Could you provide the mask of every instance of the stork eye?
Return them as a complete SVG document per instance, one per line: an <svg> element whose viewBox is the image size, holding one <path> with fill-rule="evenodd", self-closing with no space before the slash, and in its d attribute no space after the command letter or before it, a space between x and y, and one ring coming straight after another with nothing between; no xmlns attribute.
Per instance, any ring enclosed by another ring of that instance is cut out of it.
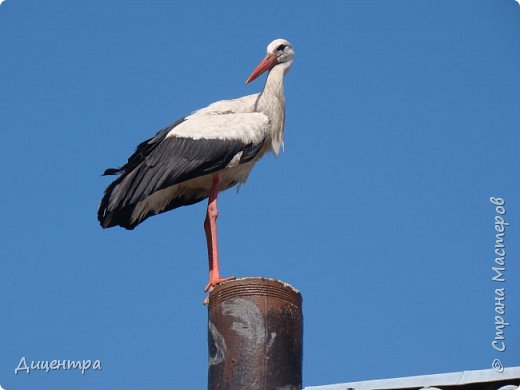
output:
<svg viewBox="0 0 520 390"><path fill-rule="evenodd" d="M277 51L284 51L284 49L285 49L287 45L283 44L281 44L277 47Z"/></svg>

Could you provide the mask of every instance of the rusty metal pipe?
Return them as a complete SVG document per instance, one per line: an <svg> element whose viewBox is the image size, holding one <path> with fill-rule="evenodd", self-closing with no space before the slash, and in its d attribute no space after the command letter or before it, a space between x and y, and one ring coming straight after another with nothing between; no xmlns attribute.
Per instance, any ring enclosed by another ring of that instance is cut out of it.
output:
<svg viewBox="0 0 520 390"><path fill-rule="evenodd" d="M208 371L208 390L268 390L273 389L298 390L302 388L303 329L302 298L300 293L290 285L274 279L262 278L243 278L219 284L209 295L208 316L208 348L209 352Z"/></svg>

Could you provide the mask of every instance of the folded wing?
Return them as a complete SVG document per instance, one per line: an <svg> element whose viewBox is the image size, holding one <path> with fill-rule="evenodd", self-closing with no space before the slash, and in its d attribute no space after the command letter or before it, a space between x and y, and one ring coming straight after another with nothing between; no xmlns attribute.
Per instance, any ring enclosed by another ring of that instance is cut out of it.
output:
<svg viewBox="0 0 520 390"><path fill-rule="evenodd" d="M124 166L105 170L105 175L121 174L118 178L107 187L98 211L98 218L102 227L109 227L119 225L131 230L148 217L184 205L192 204L206 198L207 194L198 194L196 198L187 196L179 197L175 191L161 191L192 179L226 169L231 165L244 164L254 159L262 148L269 133L269 119L263 113L227 113L194 114L180 120L160 131L155 136L139 144ZM170 197L163 199L157 200L158 196ZM152 196L155 202L147 202Z"/></svg>

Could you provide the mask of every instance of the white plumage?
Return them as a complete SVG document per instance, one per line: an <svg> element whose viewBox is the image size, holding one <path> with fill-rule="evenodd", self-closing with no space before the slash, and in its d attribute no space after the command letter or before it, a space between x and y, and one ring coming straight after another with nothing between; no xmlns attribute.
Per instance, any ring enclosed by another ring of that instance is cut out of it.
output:
<svg viewBox="0 0 520 390"><path fill-rule="evenodd" d="M234 140L239 140L245 143L258 143L269 136L270 124L269 118L265 114L260 112L244 113L234 113L229 112L195 113L185 118L186 120L171 130L166 137L189 137L193 139L211 139Z"/></svg>

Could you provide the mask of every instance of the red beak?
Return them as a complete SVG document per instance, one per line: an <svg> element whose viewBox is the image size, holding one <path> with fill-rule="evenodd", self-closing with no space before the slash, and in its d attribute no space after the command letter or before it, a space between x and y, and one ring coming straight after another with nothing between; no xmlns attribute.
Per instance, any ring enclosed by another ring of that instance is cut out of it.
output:
<svg viewBox="0 0 520 390"><path fill-rule="evenodd" d="M267 71L271 69L273 66L277 64L277 58L275 54L268 54L258 65L248 78L246 81L246 85L247 84L254 80L262 74Z"/></svg>

